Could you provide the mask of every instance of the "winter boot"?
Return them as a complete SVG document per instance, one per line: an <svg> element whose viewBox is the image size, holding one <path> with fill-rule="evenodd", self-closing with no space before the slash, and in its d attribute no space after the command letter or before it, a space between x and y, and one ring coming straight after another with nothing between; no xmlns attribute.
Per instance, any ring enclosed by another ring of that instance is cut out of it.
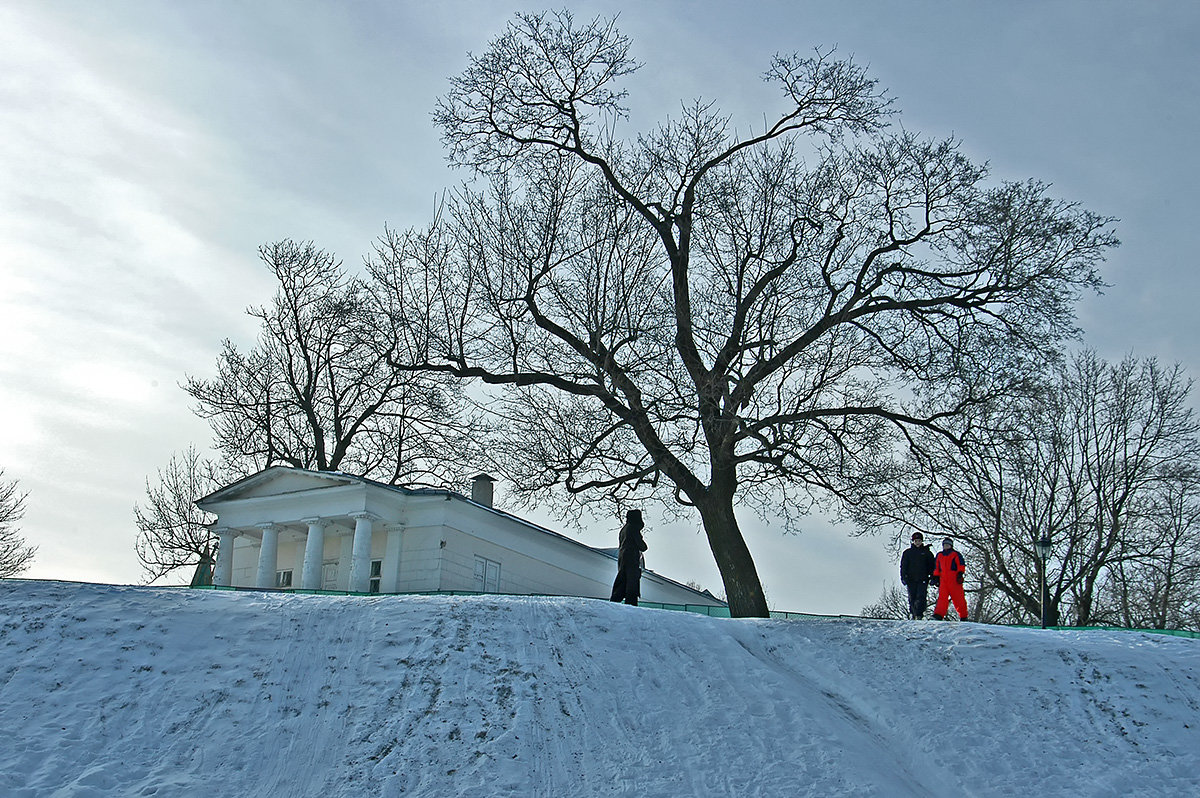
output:
<svg viewBox="0 0 1200 798"><path fill-rule="evenodd" d="M944 620L945 616L934 613L932 617L934 621L940 621Z"/></svg>

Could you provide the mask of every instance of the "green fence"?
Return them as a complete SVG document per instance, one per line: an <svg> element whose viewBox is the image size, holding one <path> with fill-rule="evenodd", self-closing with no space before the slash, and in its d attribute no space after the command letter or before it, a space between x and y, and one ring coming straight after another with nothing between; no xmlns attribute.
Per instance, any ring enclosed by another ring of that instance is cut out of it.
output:
<svg viewBox="0 0 1200 798"><path fill-rule="evenodd" d="M674 611L683 611L706 615L713 617L731 618L729 607L691 604L679 604L644 601L639 601L639 606ZM769 615L773 619L800 619L804 618L821 619L846 618L859 618L863 616L849 615L829 615L772 610Z"/></svg>
<svg viewBox="0 0 1200 798"><path fill-rule="evenodd" d="M1060 631L1107 631L1138 632L1168 635L1195 639L1200 638L1200 632L1187 630L1171 629L1135 628L1112 626L1049 626L1045 628ZM1040 629L1040 625L1012 624L1011 628L1021 628Z"/></svg>

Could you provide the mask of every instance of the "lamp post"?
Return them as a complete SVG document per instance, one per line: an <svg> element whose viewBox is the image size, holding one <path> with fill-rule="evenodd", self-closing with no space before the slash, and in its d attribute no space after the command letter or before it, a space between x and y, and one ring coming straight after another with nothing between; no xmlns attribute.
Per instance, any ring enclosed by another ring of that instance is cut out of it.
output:
<svg viewBox="0 0 1200 798"><path fill-rule="evenodd" d="M1040 539L1035 542L1035 550L1041 565L1039 570L1040 578L1040 588L1041 628L1046 629L1046 610L1048 602L1048 594L1046 580L1046 569L1048 559L1051 553L1052 543L1048 533L1044 533Z"/></svg>

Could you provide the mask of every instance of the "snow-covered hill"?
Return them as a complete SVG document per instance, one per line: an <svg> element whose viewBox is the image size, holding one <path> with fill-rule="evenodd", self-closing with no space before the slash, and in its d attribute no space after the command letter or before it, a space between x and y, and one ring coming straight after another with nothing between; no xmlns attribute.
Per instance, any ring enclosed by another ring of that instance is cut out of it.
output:
<svg viewBox="0 0 1200 798"><path fill-rule="evenodd" d="M954 623L835 620L740 621L616 605L590 600L502 597L328 597L0 581L0 795L8 797L172 796L721 796L1200 795L1200 641L1136 633L1023 630Z"/></svg>

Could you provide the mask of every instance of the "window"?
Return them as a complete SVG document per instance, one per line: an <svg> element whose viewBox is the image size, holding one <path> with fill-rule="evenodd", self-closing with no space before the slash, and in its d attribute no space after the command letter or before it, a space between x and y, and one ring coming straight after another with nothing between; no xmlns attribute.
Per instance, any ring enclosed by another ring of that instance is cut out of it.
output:
<svg viewBox="0 0 1200 798"><path fill-rule="evenodd" d="M371 560L370 564L369 593L379 593L381 584L382 560Z"/></svg>
<svg viewBox="0 0 1200 798"><path fill-rule="evenodd" d="M276 572L275 588L292 588L292 583L293 571L289 569L290 570L281 570Z"/></svg>
<svg viewBox="0 0 1200 798"><path fill-rule="evenodd" d="M500 563L475 555L474 580L476 592L489 593L499 592Z"/></svg>

